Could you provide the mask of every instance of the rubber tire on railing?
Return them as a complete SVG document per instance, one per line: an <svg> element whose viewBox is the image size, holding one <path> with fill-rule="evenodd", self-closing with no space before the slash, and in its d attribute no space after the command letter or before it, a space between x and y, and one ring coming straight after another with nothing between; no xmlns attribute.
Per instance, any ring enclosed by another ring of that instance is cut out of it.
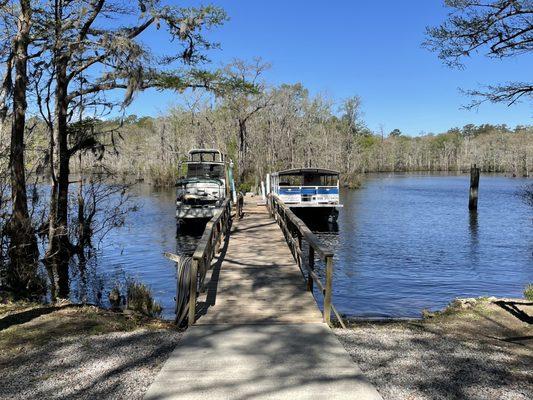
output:
<svg viewBox="0 0 533 400"><path fill-rule="evenodd" d="M191 273L192 257L182 257L178 265L177 276L176 310L176 321L179 326L186 326L189 307Z"/></svg>

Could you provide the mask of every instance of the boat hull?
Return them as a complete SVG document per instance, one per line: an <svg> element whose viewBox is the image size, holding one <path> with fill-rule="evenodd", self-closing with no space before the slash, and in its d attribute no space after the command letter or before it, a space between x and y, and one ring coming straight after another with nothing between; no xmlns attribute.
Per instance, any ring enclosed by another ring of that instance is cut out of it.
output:
<svg viewBox="0 0 533 400"><path fill-rule="evenodd" d="M199 206L183 207L177 207L176 213L176 217L179 221L190 222L194 222L195 220L210 219L221 209L220 207L206 206Z"/></svg>
<svg viewBox="0 0 533 400"><path fill-rule="evenodd" d="M294 214L305 222L314 220L320 222L336 222L339 214L338 207L334 205L314 206L308 207L300 205L296 205L292 206L289 204L286 205L294 212Z"/></svg>

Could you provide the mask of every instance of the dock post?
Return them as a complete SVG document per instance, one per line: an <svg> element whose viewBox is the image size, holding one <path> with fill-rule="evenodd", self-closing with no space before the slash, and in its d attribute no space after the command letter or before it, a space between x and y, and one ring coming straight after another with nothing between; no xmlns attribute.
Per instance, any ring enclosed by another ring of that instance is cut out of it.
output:
<svg viewBox="0 0 533 400"><path fill-rule="evenodd" d="M471 167L470 174L470 182L469 205L469 211L477 211L478 194L479 180L480 174L480 170L475 164Z"/></svg>
<svg viewBox="0 0 533 400"><path fill-rule="evenodd" d="M313 279L311 275L310 271L314 269L314 248L310 245L309 244L308 264L309 272L308 270L307 283L307 291L313 292Z"/></svg>
<svg viewBox="0 0 533 400"><path fill-rule="evenodd" d="M324 315L323 313L324 322L329 326L331 326L331 317L332 295L332 289L333 267L333 256L326 256L326 281L324 297Z"/></svg>
<svg viewBox="0 0 533 400"><path fill-rule="evenodd" d="M190 285L189 294L189 306L188 325L191 326L195 323L196 311L197 287L198 263L199 260L193 259L191 265Z"/></svg>

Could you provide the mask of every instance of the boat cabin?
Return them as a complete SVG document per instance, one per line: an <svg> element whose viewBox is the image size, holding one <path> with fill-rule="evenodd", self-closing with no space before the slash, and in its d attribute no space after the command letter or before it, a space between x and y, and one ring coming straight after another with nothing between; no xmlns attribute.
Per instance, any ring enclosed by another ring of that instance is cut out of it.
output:
<svg viewBox="0 0 533 400"><path fill-rule="evenodd" d="M225 157L219 150L211 149L194 149L189 151L186 163L187 167L187 178L208 178L226 180L225 171Z"/></svg>
<svg viewBox="0 0 533 400"><path fill-rule="evenodd" d="M181 177L177 182L176 215L178 221L183 222L187 221L192 222L202 219L210 219L220 210L226 197L233 191L232 170L232 164L226 162L226 158L223 153L215 149L191 149L188 154L186 164L186 175Z"/></svg>
<svg viewBox="0 0 533 400"><path fill-rule="evenodd" d="M316 206L325 205L334 206L339 205L339 172L332 170L316 168L303 168L282 171L270 174L270 186L272 193L276 195L285 203L291 206L297 205L306 206Z"/></svg>

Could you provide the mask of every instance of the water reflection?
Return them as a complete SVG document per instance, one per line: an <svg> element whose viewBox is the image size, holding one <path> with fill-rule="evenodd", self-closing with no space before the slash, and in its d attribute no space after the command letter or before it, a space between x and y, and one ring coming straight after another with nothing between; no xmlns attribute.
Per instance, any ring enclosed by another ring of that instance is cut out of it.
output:
<svg viewBox="0 0 533 400"><path fill-rule="evenodd" d="M175 197L174 188L162 189L154 189L147 185L137 185L132 188L132 192L138 205L138 211L129 214L123 228L112 230L94 253L88 254L85 260L75 257L71 260L69 271L70 289L70 298L74 301L81 301L105 306L109 305L108 295L113 287L118 287L122 294L126 294L126 282L131 279L144 283L150 287L155 298L163 307L163 318L174 319L174 299L176 295L176 268L175 263L165 258L162 253L168 252L188 256L192 255L206 225L194 228L188 227L179 227L175 219Z"/></svg>
<svg viewBox="0 0 533 400"><path fill-rule="evenodd" d="M319 233L339 233L339 226L338 222L331 222L324 219L316 220L311 219L313 218L307 217L301 217L302 220L312 232Z"/></svg>
<svg viewBox="0 0 533 400"><path fill-rule="evenodd" d="M477 243L477 234L478 228L477 215L477 211L473 210L470 210L469 215L470 219L469 217L470 236L472 237L473 241Z"/></svg>
<svg viewBox="0 0 533 400"><path fill-rule="evenodd" d="M477 245L478 241L478 215L477 211L473 210L470 210L469 215L469 225L471 241L473 245Z"/></svg>
<svg viewBox="0 0 533 400"><path fill-rule="evenodd" d="M203 233L207 222L205 221L201 221L196 224L180 225L176 223L176 254L181 255L188 256L192 256L196 248L197 244Z"/></svg>
<svg viewBox="0 0 533 400"><path fill-rule="evenodd" d="M524 286L533 279L533 258L530 248L533 238L530 220L531 209L522 204L516 195L517 189L524 184L524 180L492 176L482 177L483 194L479 200L478 212L470 214L466 203L469 185L467 176L441 176L401 175L397 176L376 176L366 181L363 188L355 191L347 190L341 194L345 208L340 212L338 242L329 241L335 252L334 299L337 308L344 314L368 317L418 317L423 308L434 309L444 307L452 298L482 296L521 297Z"/></svg>

